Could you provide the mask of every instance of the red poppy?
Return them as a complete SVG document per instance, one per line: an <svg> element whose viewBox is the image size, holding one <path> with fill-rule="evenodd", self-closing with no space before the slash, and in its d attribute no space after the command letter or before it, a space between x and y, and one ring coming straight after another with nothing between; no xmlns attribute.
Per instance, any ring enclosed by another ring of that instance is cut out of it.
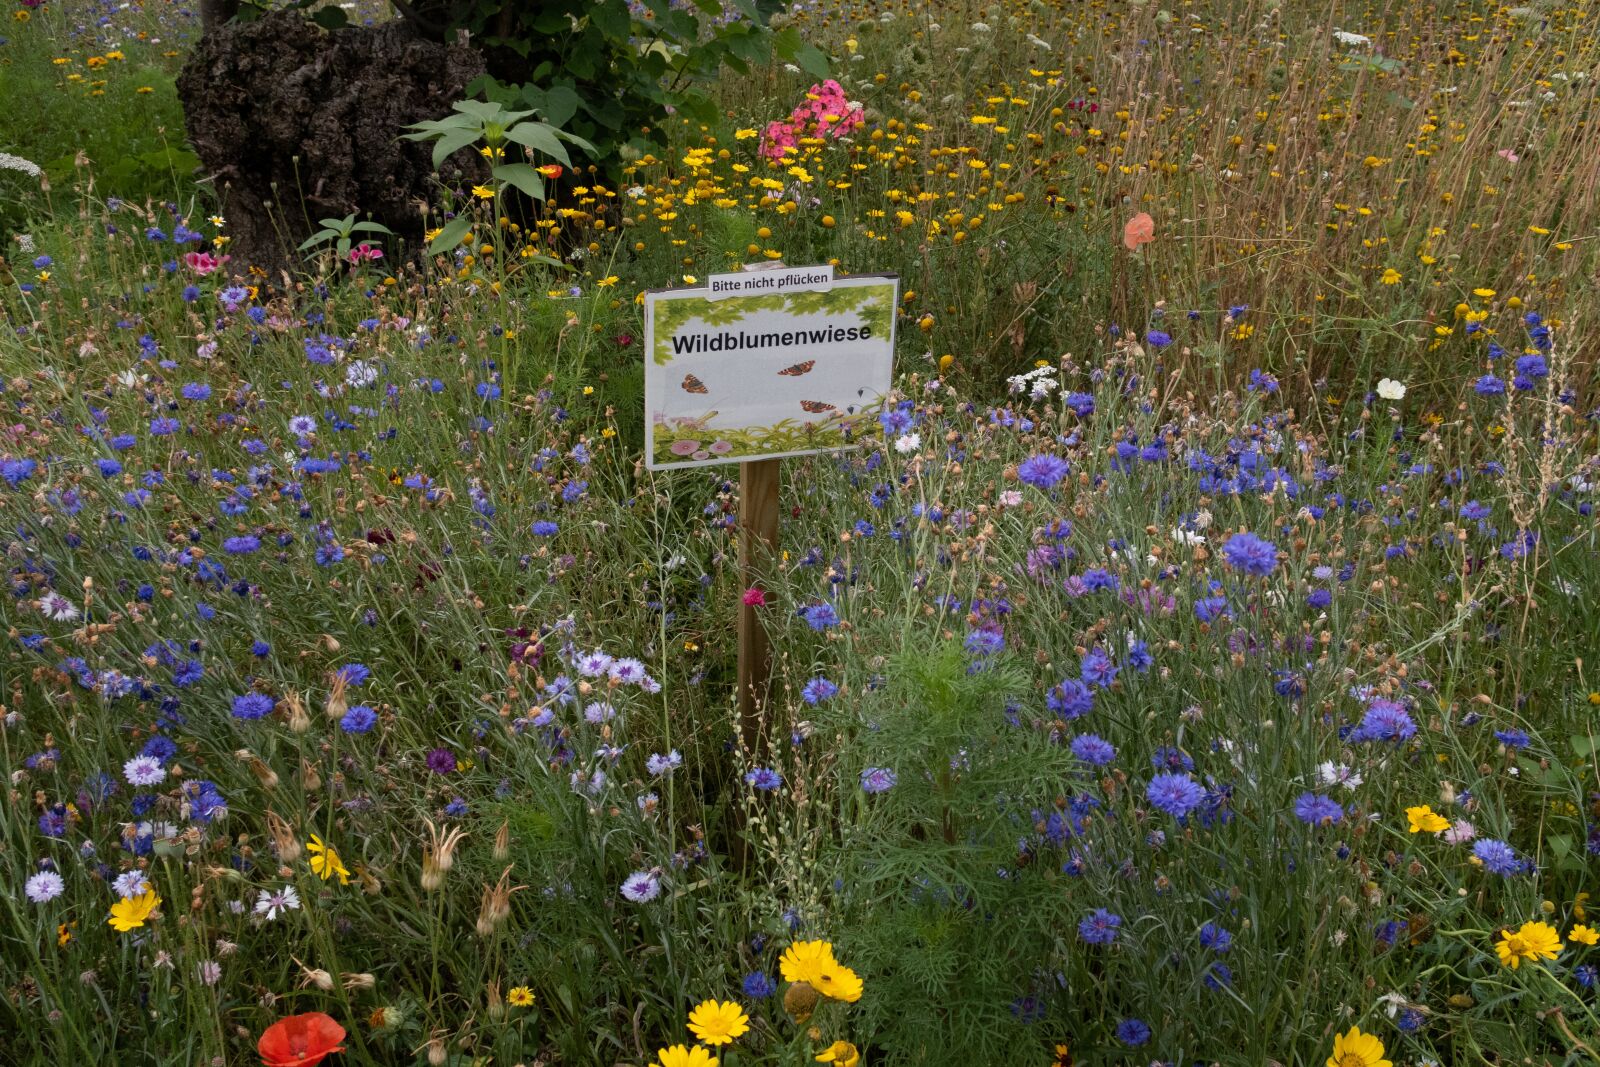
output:
<svg viewBox="0 0 1600 1067"><path fill-rule="evenodd" d="M284 1018L268 1027L259 1040L258 1049L265 1067L311 1067L332 1053L344 1050L340 1042L346 1037L346 1030L330 1016L321 1012L310 1012Z"/></svg>
<svg viewBox="0 0 1600 1067"><path fill-rule="evenodd" d="M545 177L552 180L559 178L563 173L563 166L556 164L547 164L537 168L538 172Z"/></svg>

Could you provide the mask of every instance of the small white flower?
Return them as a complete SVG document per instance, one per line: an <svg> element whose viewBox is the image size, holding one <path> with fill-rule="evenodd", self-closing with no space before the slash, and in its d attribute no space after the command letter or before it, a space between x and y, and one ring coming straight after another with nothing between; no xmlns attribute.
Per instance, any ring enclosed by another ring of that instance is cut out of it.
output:
<svg viewBox="0 0 1600 1067"><path fill-rule="evenodd" d="M1318 778L1320 783L1325 786L1342 785L1349 790L1353 790L1362 784L1363 779L1360 773L1355 771L1348 766L1330 761L1323 761L1318 768Z"/></svg>
<svg viewBox="0 0 1600 1067"><path fill-rule="evenodd" d="M1018 490L1005 490L998 496L998 501L1001 506L1008 507L1013 507L1020 506L1023 501L1023 494Z"/></svg>
<svg viewBox="0 0 1600 1067"><path fill-rule="evenodd" d="M1391 401L1399 401L1405 396L1407 388L1404 384L1389 378L1382 378L1376 388L1376 393L1380 398Z"/></svg>
<svg viewBox="0 0 1600 1067"><path fill-rule="evenodd" d="M973 32L982 33L990 33L991 27L987 24L981 21L972 23L970 28Z"/></svg>
<svg viewBox="0 0 1600 1067"><path fill-rule="evenodd" d="M365 360L356 360L347 366L345 375L347 383L352 387L363 388L372 384L377 380L378 374L377 369Z"/></svg>
<svg viewBox="0 0 1600 1067"><path fill-rule="evenodd" d="M1026 35L1027 41L1032 45L1047 51L1052 51L1051 45L1033 34L1030 33Z"/></svg>
<svg viewBox="0 0 1600 1067"><path fill-rule="evenodd" d="M904 456L917 452L921 444L919 433L909 433L898 437L894 443L895 450Z"/></svg>
<svg viewBox="0 0 1600 1067"><path fill-rule="evenodd" d="M222 971L221 965L215 961L208 960L200 962L197 966L197 976L203 985L210 986L215 986L220 979Z"/></svg>
<svg viewBox="0 0 1600 1067"><path fill-rule="evenodd" d="M1369 37L1359 34L1340 30L1335 30L1333 34L1336 40L1341 44L1352 47L1356 47L1369 45L1372 41Z"/></svg>
<svg viewBox="0 0 1600 1067"><path fill-rule="evenodd" d="M270 921L289 910L300 909L300 899L295 889L287 885L276 891L261 890L254 908L255 912Z"/></svg>

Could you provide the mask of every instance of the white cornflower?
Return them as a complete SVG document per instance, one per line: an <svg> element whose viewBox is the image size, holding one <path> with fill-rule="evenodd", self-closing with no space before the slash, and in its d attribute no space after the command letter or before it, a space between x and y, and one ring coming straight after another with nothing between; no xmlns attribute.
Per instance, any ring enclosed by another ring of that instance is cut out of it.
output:
<svg viewBox="0 0 1600 1067"><path fill-rule="evenodd" d="M200 962L197 966L197 975L201 983L208 986L215 986L220 979L222 971L221 965L215 961L208 960Z"/></svg>
<svg viewBox="0 0 1600 1067"><path fill-rule="evenodd" d="M1405 396L1407 388L1404 384L1389 378L1382 378L1376 388L1376 393L1380 398L1391 401L1399 401Z"/></svg>
<svg viewBox="0 0 1600 1067"><path fill-rule="evenodd" d="M1318 779L1324 786L1343 785L1346 789L1353 790L1364 782L1361 774L1347 766L1330 761L1323 761L1318 768Z"/></svg>
<svg viewBox="0 0 1600 1067"><path fill-rule="evenodd" d="M921 444L919 433L908 433L897 438L894 443L895 450L904 456L917 452Z"/></svg>
<svg viewBox="0 0 1600 1067"><path fill-rule="evenodd" d="M45 593L39 602L39 606L46 616L55 621L70 621L78 617L79 612L75 605L64 596L56 591L52 590Z"/></svg>
<svg viewBox="0 0 1600 1067"><path fill-rule="evenodd" d="M146 755L140 755L126 761L123 768L125 778L133 786L148 786L160 784L167 776L167 772L156 758Z"/></svg>
<svg viewBox="0 0 1600 1067"><path fill-rule="evenodd" d="M377 380L378 374L377 369L365 360L356 360L349 364L346 369L345 375L347 383L353 388L363 388L371 385Z"/></svg>
<svg viewBox="0 0 1600 1067"><path fill-rule="evenodd" d="M999 493L998 501L1001 506L1008 507L1013 507L1020 506L1023 501L1023 495L1021 491L1017 490L1006 490Z"/></svg>
<svg viewBox="0 0 1600 1067"><path fill-rule="evenodd" d="M41 871L28 878L25 884L25 894L30 901L36 904L43 904L60 896L64 891L64 883L59 874L53 871Z"/></svg>
<svg viewBox="0 0 1600 1067"><path fill-rule="evenodd" d="M300 899L295 889L291 886L286 885L277 891L261 890L254 908L255 913L263 916L270 921L289 910L300 909Z"/></svg>
<svg viewBox="0 0 1600 1067"><path fill-rule="evenodd" d="M135 869L124 872L112 882L114 893L120 898L132 898L140 896L149 888L149 883L144 871Z"/></svg>

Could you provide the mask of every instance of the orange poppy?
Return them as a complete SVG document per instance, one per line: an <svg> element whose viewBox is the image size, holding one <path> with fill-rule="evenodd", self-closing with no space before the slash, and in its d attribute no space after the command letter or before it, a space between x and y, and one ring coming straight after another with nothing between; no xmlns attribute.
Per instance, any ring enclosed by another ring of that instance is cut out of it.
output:
<svg viewBox="0 0 1600 1067"><path fill-rule="evenodd" d="M548 179L554 180L560 177L563 173L563 167L558 164L547 164L537 168L538 172Z"/></svg>
<svg viewBox="0 0 1600 1067"><path fill-rule="evenodd" d="M344 1050L340 1042L346 1037L346 1030L330 1016L321 1012L310 1012L284 1018L268 1027L259 1039L258 1050L265 1067L311 1067L332 1053Z"/></svg>
<svg viewBox="0 0 1600 1067"><path fill-rule="evenodd" d="M1142 245L1154 240L1154 225L1152 217L1148 213L1140 212L1127 221L1124 229L1123 240L1126 247L1130 250L1135 250Z"/></svg>

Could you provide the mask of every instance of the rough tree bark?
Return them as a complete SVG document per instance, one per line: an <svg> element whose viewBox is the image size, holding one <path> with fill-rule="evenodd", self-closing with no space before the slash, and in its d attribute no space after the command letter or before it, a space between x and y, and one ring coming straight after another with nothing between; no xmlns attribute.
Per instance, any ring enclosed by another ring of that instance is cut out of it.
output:
<svg viewBox="0 0 1600 1067"><path fill-rule="evenodd" d="M424 223L419 207L433 189L430 146L397 139L405 125L445 114L484 67L482 57L472 48L423 39L404 19L328 33L297 14L273 13L251 22L211 23L177 80L189 139L224 204L235 268L253 265L274 271L300 263L295 247L309 235L314 220L357 212L408 236L420 237ZM444 180L454 185L473 177L447 161ZM207 0L222 15L230 0Z"/></svg>

